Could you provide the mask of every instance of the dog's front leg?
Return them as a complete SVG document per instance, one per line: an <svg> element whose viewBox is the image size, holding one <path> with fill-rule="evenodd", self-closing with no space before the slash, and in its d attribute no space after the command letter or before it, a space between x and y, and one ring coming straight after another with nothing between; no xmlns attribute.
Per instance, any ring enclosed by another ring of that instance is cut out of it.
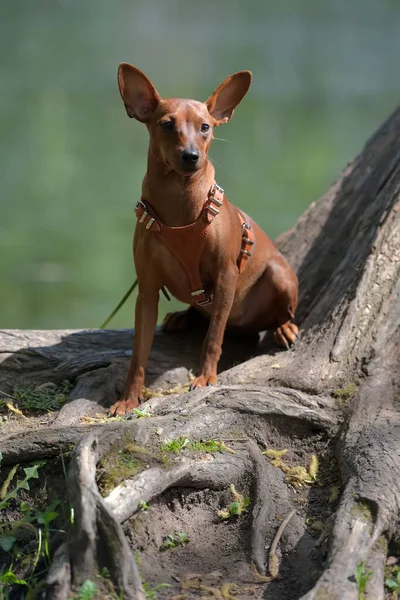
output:
<svg viewBox="0 0 400 600"><path fill-rule="evenodd" d="M121 399L114 404L109 410L109 414L123 416L139 405L139 399L143 390L145 374L145 369L152 344L156 327L158 314L158 309L159 291L155 289L140 289L139 283L139 294L136 302L135 319L135 332L132 358L128 374L125 391Z"/></svg>
<svg viewBox="0 0 400 600"><path fill-rule="evenodd" d="M231 311L235 295L238 272L236 267L229 267L220 270L216 281L213 302L213 310L207 334L203 344L199 370L198 375L191 384L191 389L208 385L215 385L217 381L217 367L220 356L224 334L228 318Z"/></svg>

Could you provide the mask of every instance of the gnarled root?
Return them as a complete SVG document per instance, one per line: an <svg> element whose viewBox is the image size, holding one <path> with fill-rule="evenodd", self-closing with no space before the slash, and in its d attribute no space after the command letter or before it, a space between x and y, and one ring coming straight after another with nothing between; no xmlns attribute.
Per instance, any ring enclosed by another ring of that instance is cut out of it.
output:
<svg viewBox="0 0 400 600"><path fill-rule="evenodd" d="M78 445L72 457L68 479L71 507L71 525L67 545L58 550L59 564L55 561L47 579L46 600L59 600L65 597L65 592L70 592L64 577L69 570L67 564L71 565L72 584L79 587L86 579L94 579L103 567L107 567L116 589L126 600L145 600L145 596L133 555L119 524L104 502L97 488L95 478L98 455L96 437L90 433Z"/></svg>

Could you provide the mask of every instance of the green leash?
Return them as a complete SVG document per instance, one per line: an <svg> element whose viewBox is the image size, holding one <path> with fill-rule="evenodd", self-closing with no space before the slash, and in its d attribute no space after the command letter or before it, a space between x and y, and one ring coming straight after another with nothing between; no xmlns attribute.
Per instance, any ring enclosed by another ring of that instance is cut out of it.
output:
<svg viewBox="0 0 400 600"><path fill-rule="evenodd" d="M111 313L100 327L100 329L105 329L106 327L124 304L135 289L138 283L137 278L132 285L120 301L116 307ZM164 286L161 290L168 301L170 301L170 298Z"/></svg>
<svg viewBox="0 0 400 600"><path fill-rule="evenodd" d="M137 286L138 283L137 278L132 285L115 308L104 322L100 327L100 329L105 329L106 327L119 310L124 304Z"/></svg>

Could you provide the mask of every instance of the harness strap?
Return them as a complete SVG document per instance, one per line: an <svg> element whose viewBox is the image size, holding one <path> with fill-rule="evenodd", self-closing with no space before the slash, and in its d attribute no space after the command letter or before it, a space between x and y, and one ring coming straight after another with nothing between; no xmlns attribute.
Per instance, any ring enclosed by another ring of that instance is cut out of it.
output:
<svg viewBox="0 0 400 600"><path fill-rule="evenodd" d="M200 264L210 224L218 214L224 198L224 190L214 182L209 192L207 200L199 216L195 222L189 225L181 227L169 227L161 221L150 204L142 199L138 201L135 210L139 222L148 230L156 234L165 244L177 258L183 267L188 277L191 291L190 296L200 307L212 303L212 294L206 290L200 278ZM251 248L254 243L253 234L251 230L251 225L247 223L243 215L238 211L242 229L242 243L240 252L237 262L239 273L243 271L251 254Z"/></svg>
<svg viewBox="0 0 400 600"><path fill-rule="evenodd" d="M254 236L251 225L248 221L248 218L245 214L238 210L238 216L241 224L242 232L242 240L240 252L237 261L237 265L239 270L239 274L243 272L252 253L252 248L254 244Z"/></svg>

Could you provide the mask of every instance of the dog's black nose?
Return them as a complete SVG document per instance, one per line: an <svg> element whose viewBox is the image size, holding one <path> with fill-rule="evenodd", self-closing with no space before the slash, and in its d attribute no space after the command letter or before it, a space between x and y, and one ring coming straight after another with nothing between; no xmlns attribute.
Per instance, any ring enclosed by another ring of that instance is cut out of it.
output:
<svg viewBox="0 0 400 600"><path fill-rule="evenodd" d="M191 150L183 150L181 154L181 159L183 164L188 165L192 165L196 164L199 158L199 155L197 151Z"/></svg>

